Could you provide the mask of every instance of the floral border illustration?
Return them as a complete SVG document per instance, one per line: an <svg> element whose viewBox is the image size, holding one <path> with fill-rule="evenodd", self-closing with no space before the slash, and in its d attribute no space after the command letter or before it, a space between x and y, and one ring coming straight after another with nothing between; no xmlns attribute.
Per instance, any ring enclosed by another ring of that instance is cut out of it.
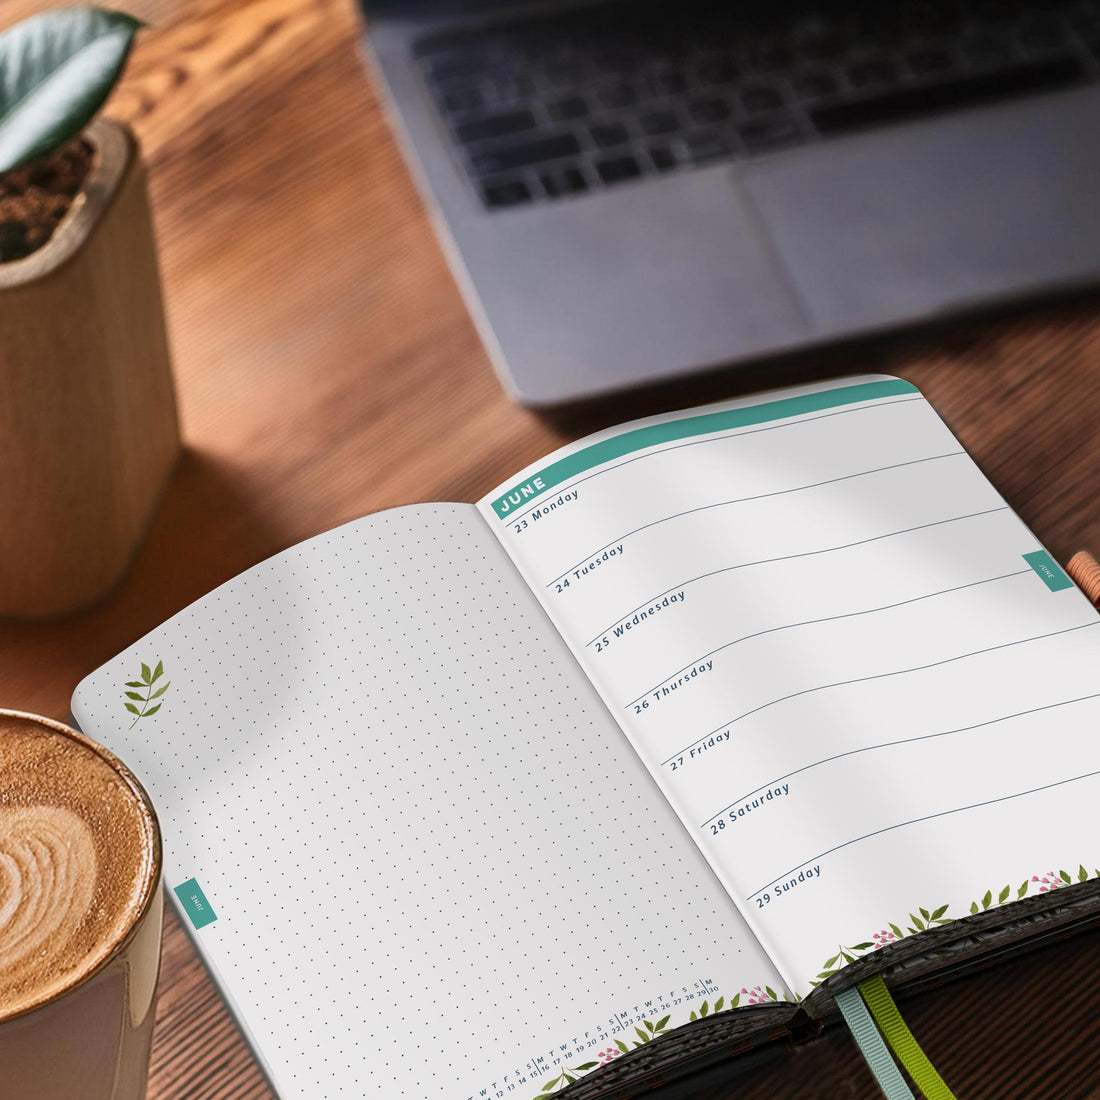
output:
<svg viewBox="0 0 1100 1100"><path fill-rule="evenodd" d="M945 904L930 910L922 907L908 914L908 922L888 923L887 927L874 932L869 940L849 946L839 945L835 954L825 961L819 974L810 984L815 988L850 963L887 945L937 926L951 923L959 917L949 914L949 905ZM1082 863L1075 876L1064 870L1036 874L1025 880L1017 888L1007 884L995 894L992 889L970 904L967 915L974 915L1026 897L1045 893L1095 877L1100 879L1100 868L1090 874Z"/></svg>
<svg viewBox="0 0 1100 1100"><path fill-rule="evenodd" d="M636 1038L626 1042L621 1039L614 1040L613 1044L596 1053L596 1060L592 1060L573 1067L567 1067L554 1076L546 1080L533 1100L543 1100L563 1090L588 1073L650 1042L654 1039L680 1025L669 1026L672 1014L668 1014L656 1021L642 1020L643 1027L634 1027ZM746 1005L753 1005L785 1001L770 987L755 986L751 989L744 988L728 1000L721 994L713 1004L706 1000L695 1010L691 1011L688 1022L695 1021L721 1012L739 1007L743 998Z"/></svg>

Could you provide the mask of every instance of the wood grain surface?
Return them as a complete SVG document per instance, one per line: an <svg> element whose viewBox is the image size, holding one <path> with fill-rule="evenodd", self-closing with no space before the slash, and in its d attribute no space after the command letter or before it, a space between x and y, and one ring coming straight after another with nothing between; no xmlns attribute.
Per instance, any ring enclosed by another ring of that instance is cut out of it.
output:
<svg viewBox="0 0 1100 1100"><path fill-rule="evenodd" d="M635 415L846 372L873 370L901 374L922 388L1008 499L1062 562L1078 547L1100 548L1100 432L1100 319L1095 295L1026 306L876 341L713 374L704 379L603 401L551 417L523 411L502 396L356 52L360 29L351 0L133 0L125 6L150 21L107 113L130 121L142 140L151 183L186 451L134 568L116 591L88 612L48 623L0 626L0 705L64 718L77 680L195 598L275 551L364 513L415 501L472 501L505 477L568 439ZM903 1005L913 1028L959 1098L1100 1098L1100 937L1090 934ZM177 922L168 920L150 1100L257 1100L272 1095ZM743 1081L731 1070L697 1085L692 1100L756 1097L873 1098L876 1091L850 1040L839 1030L806 1047L777 1049ZM0 27L43 5L0 0Z"/></svg>

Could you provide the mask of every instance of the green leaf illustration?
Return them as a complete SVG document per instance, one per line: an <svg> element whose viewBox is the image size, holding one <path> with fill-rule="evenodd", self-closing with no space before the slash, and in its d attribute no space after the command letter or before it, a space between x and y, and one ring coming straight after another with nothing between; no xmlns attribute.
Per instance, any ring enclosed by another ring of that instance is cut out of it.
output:
<svg viewBox="0 0 1100 1100"><path fill-rule="evenodd" d="M693 1022L699 1019L697 1012L693 1010L690 1015L689 1020Z"/></svg>
<svg viewBox="0 0 1100 1100"><path fill-rule="evenodd" d="M948 904L944 904L932 912L932 919L936 920L942 917L946 912L948 908Z"/></svg>
<svg viewBox="0 0 1100 1100"><path fill-rule="evenodd" d="M730 1004L731 1009L738 1007L740 999L740 992L731 999Z"/></svg>
<svg viewBox="0 0 1100 1100"><path fill-rule="evenodd" d="M890 922L889 927L898 939L904 938L904 934L899 926Z"/></svg>
<svg viewBox="0 0 1100 1100"><path fill-rule="evenodd" d="M1059 875L1064 882L1068 884L1072 883L1072 877L1064 870L1059 871Z"/></svg>
<svg viewBox="0 0 1100 1100"><path fill-rule="evenodd" d="M771 987L765 985L765 991L769 998L774 1001L778 1000L777 994L775 992Z"/></svg>
<svg viewBox="0 0 1100 1100"><path fill-rule="evenodd" d="M1017 890L1017 900L1024 897L1027 894L1029 885L1029 880L1025 880Z"/></svg>
<svg viewBox="0 0 1100 1100"><path fill-rule="evenodd" d="M988 890L982 898L982 906L983 910L988 909L992 903L992 892Z"/></svg>
<svg viewBox="0 0 1100 1100"><path fill-rule="evenodd" d="M972 915L980 912L980 910L977 901L971 902L970 911Z"/></svg>
<svg viewBox="0 0 1100 1100"><path fill-rule="evenodd" d="M622 1053L629 1053L629 1048L624 1042L620 1040L616 1040L616 1045Z"/></svg>
<svg viewBox="0 0 1100 1100"><path fill-rule="evenodd" d="M649 1042L649 1036L643 1031L636 1026L635 1031L642 1043Z"/></svg>
<svg viewBox="0 0 1100 1100"><path fill-rule="evenodd" d="M597 1062L588 1062L583 1064L575 1068L579 1071L587 1071L597 1067L600 1064Z"/></svg>
<svg viewBox="0 0 1100 1100"><path fill-rule="evenodd" d="M1011 890L1010 886L1006 885L998 895L998 904L1002 904L1006 901L1010 894Z"/></svg>
<svg viewBox="0 0 1100 1100"><path fill-rule="evenodd" d="M1078 881L1083 882L1087 880L1089 876L1083 864L1079 866L1078 877Z"/></svg>
<svg viewBox="0 0 1100 1100"><path fill-rule="evenodd" d="M866 950L874 946L872 942L864 942L857 944L853 945L852 950Z"/></svg>
<svg viewBox="0 0 1100 1100"><path fill-rule="evenodd" d="M655 1030L658 1032L662 1031L667 1025L670 1019L670 1015L665 1015L657 1024Z"/></svg>
<svg viewBox="0 0 1100 1100"><path fill-rule="evenodd" d="M125 702L126 709L135 716L130 725L130 730L142 718L152 717L160 710L163 704L155 701L161 698L171 685L171 681L167 681L154 691L153 683L163 675L163 662L158 660L155 670L151 670L148 664L141 662L141 680L126 682L126 688L145 688L145 693L129 690L124 693L127 699L134 702Z"/></svg>

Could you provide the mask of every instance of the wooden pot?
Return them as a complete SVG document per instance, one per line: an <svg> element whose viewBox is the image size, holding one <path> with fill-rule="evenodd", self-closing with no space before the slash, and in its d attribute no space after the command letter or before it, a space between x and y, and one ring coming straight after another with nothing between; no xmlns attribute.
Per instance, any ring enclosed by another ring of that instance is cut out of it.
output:
<svg viewBox="0 0 1100 1100"><path fill-rule="evenodd" d="M96 152L85 186L49 242L29 257L0 265L0 616L40 617L72 611L98 600L121 579L142 540L180 451L178 423L145 172L134 135L118 122L98 120L83 135Z"/></svg>

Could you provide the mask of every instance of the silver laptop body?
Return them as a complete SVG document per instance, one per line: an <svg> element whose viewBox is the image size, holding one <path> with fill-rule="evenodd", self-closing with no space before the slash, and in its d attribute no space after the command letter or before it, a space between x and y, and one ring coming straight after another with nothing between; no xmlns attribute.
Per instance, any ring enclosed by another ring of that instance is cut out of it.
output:
<svg viewBox="0 0 1100 1100"><path fill-rule="evenodd" d="M944 2L882 5L729 4L715 8L629 2L547 5L365 2L368 52L388 92L394 120L493 364L511 396L529 406L549 406L1031 294L1092 283L1100 273L1100 4L1088 0L1046 4Z"/></svg>

